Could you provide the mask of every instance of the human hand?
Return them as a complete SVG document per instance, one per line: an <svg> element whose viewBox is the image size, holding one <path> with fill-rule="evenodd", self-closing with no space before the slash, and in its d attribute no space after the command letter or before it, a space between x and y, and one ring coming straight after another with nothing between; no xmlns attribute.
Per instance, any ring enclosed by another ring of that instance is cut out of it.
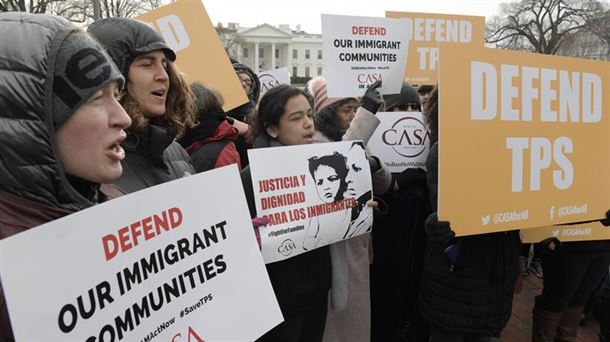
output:
<svg viewBox="0 0 610 342"><path fill-rule="evenodd" d="M455 236L455 233L451 229L450 222L446 221L439 221L437 213L436 212L429 215L425 223L425 230L431 242L438 244L442 246L446 246Z"/></svg>
<svg viewBox="0 0 610 342"><path fill-rule="evenodd" d="M606 213L606 218L599 221L606 227L609 227L610 225L610 211L609 209Z"/></svg>
<svg viewBox="0 0 610 342"><path fill-rule="evenodd" d="M376 114L383 101L382 97L378 90L381 85L381 81L377 81L372 84L369 87L366 91L361 100L361 106L365 109L374 114Z"/></svg>

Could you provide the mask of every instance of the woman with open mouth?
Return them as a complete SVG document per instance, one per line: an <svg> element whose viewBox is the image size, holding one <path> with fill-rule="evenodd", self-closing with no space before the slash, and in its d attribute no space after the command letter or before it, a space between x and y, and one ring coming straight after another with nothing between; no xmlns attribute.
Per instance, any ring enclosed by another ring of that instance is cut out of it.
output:
<svg viewBox="0 0 610 342"><path fill-rule="evenodd" d="M112 196L134 192L152 186L176 179L195 172L188 154L175 140L183 134L186 129L194 125L194 100L188 85L179 73L174 63L177 54L164 42L162 37L144 23L133 19L116 17L99 20L89 26L88 32L98 39L106 49L126 80L126 86L121 98L121 103L134 122L129 128L127 138L123 145L126 152L123 175L112 185L116 188Z"/></svg>

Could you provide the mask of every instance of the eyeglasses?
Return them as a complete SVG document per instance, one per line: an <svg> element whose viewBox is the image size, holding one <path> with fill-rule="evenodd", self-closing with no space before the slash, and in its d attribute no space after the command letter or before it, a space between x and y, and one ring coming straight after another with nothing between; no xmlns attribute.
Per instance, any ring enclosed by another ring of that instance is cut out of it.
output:
<svg viewBox="0 0 610 342"><path fill-rule="evenodd" d="M251 79L250 78L246 76L247 77L239 77L240 83L244 84L249 87L251 87L253 83Z"/></svg>
<svg viewBox="0 0 610 342"><path fill-rule="evenodd" d="M337 112L348 114L356 113L358 107L355 105L345 105L338 108L337 107Z"/></svg>
<svg viewBox="0 0 610 342"><path fill-rule="evenodd" d="M408 111L409 109L409 108L413 111L419 111L421 110L421 106L419 103L413 102L411 103L405 103L407 104L397 106L397 108L401 111Z"/></svg>

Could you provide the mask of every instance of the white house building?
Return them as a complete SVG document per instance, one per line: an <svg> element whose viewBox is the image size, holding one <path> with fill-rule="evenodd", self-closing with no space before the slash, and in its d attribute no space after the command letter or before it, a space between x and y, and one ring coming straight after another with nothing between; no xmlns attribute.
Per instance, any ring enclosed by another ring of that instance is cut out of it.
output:
<svg viewBox="0 0 610 342"><path fill-rule="evenodd" d="M235 27L239 36L243 42L239 50L237 59L250 67L256 72L284 67L288 68L291 76L308 78L321 75L323 71L322 53L322 34L310 34L300 30L300 25L297 25L296 30L291 30L288 25L282 25L275 27L268 24L263 24L252 28L243 28Z"/></svg>

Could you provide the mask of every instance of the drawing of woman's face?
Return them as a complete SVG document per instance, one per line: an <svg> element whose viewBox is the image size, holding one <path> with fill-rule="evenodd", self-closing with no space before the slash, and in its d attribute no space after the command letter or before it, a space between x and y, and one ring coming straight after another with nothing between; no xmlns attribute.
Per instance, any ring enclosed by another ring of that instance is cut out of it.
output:
<svg viewBox="0 0 610 342"><path fill-rule="evenodd" d="M319 165L317 169L313 173L316 188L318 195L320 199L327 203L333 202L337 196L340 187L341 181L340 177L333 167L326 165Z"/></svg>
<svg viewBox="0 0 610 342"><path fill-rule="evenodd" d="M348 173L346 178L347 186L345 197L352 197L357 198L363 195L368 189L364 188L364 183L365 185L367 176L364 170L369 167L366 159L361 157L364 152L364 148L358 144L353 144L347 156L347 161Z"/></svg>

